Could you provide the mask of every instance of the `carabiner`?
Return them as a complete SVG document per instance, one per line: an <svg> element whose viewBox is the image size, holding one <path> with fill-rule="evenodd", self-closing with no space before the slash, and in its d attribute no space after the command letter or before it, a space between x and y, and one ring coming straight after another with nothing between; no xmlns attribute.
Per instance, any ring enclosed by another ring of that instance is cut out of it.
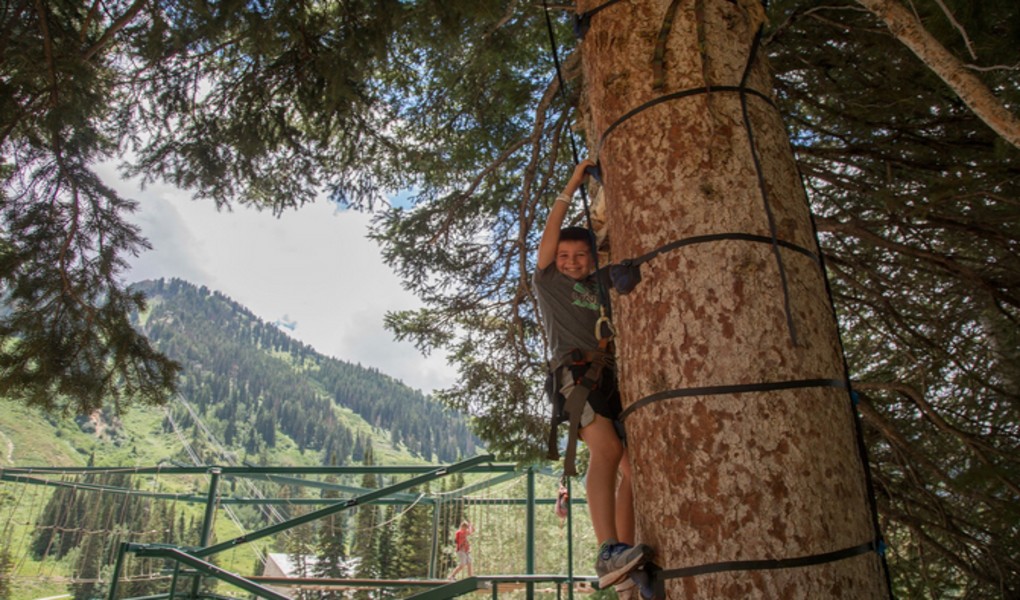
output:
<svg viewBox="0 0 1020 600"><path fill-rule="evenodd" d="M609 332L609 337L614 337L616 333L615 328L608 316L606 316L604 307L600 307L600 316L595 325L595 336L597 341L602 341L604 336L602 335L603 325L605 325Z"/></svg>

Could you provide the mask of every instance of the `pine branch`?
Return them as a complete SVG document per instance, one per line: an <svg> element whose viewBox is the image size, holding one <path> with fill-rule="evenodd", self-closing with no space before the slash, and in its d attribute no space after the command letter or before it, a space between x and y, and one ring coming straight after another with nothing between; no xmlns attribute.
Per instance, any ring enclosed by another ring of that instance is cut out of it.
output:
<svg viewBox="0 0 1020 600"><path fill-rule="evenodd" d="M1020 307L1020 298L1014 296L1002 283L964 266L953 257L916 248L904 243L896 242L881 236L866 227L865 223L855 220L841 222L824 218L817 221L819 231L848 234L879 247L926 262L949 274L984 288L990 296L1013 307Z"/></svg>
<svg viewBox="0 0 1020 600"><path fill-rule="evenodd" d="M961 61L951 53L925 29L922 23L902 6L897 0L856 0L885 22L891 33L912 51L925 64L943 80L983 122L1009 143L1020 149L1020 119L1009 111L977 76L967 70Z"/></svg>
<svg viewBox="0 0 1020 600"><path fill-rule="evenodd" d="M854 385L859 390L874 390L893 391L909 399L921 412L925 419L931 423L941 431L950 435L959 440L975 454L984 465L994 468L995 478L1014 494L1020 497L1020 485L1006 478L988 456L989 453L996 454L1007 462L1020 464L1020 458L988 444L978 437L962 430L949 422L928 402L921 391L907 384L899 383L860 382Z"/></svg>
<svg viewBox="0 0 1020 600"><path fill-rule="evenodd" d="M85 51L82 56L82 61L88 61L99 52L106 47L117 33L131 22L140 11L145 4L145 0L136 0L118 20L113 23L103 34L98 41ZM88 19L85 24L82 30L83 37L88 25Z"/></svg>

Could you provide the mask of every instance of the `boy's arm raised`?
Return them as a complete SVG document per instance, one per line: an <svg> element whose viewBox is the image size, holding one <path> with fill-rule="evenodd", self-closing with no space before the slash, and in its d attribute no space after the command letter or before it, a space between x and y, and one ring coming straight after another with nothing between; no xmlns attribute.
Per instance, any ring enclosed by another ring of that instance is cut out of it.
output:
<svg viewBox="0 0 1020 600"><path fill-rule="evenodd" d="M541 270L555 262L560 230L561 228L574 193L586 177L585 169L595 165L594 161L586 158L576 166L573 174L562 192L556 199L550 211L538 249L537 268Z"/></svg>

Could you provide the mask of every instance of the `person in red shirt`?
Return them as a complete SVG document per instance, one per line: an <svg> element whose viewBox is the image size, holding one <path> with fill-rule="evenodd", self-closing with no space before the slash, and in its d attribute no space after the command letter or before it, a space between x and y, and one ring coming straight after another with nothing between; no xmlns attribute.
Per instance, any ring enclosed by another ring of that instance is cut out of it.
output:
<svg viewBox="0 0 1020 600"><path fill-rule="evenodd" d="M455 546L458 559L458 565L449 576L449 580L454 580L457 574L466 567L468 577L472 577L473 573L468 536L475 532L474 526L468 521L464 520L455 534Z"/></svg>

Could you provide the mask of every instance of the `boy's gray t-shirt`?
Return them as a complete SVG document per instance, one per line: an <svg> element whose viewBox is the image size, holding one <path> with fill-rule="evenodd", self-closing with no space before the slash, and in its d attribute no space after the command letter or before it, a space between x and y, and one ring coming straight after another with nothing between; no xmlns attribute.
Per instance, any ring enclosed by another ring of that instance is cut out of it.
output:
<svg viewBox="0 0 1020 600"><path fill-rule="evenodd" d="M544 269L537 270L533 276L533 286L538 300L539 308L549 344L551 356L555 361L573 349L579 349L588 351L598 349L598 341L595 336L595 326L600 316L597 288L594 279L590 277L582 281L575 280L559 272L554 262Z"/></svg>

